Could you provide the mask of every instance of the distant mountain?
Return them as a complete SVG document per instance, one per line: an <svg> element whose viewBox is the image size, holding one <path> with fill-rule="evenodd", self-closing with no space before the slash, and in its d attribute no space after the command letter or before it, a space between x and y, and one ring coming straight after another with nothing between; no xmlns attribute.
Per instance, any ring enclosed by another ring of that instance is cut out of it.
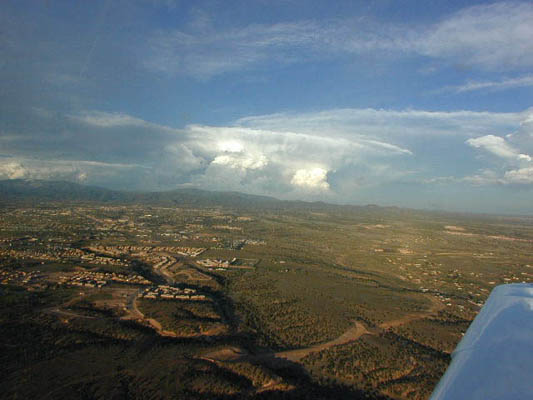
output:
<svg viewBox="0 0 533 400"><path fill-rule="evenodd" d="M101 202L120 201L124 199L122 192L114 191L98 187L82 185L70 182L61 181L28 180L18 179L0 181L0 200L5 202L14 201L97 201Z"/></svg>
<svg viewBox="0 0 533 400"><path fill-rule="evenodd" d="M277 208L282 207L285 202L271 197L246 194L238 192L231 192L209 191L197 189L179 189L170 191L137 193L133 197L133 202L152 204L185 205L198 206L218 206L240 208Z"/></svg>
<svg viewBox="0 0 533 400"><path fill-rule="evenodd" d="M273 197L247 194L238 192L209 191L191 188L156 192L135 192L105 189L101 187L84 185L71 182L61 181L11 179L13 180L0 180L0 204L32 204L63 201L70 202L91 203L138 204L168 206L219 207L238 209L290 210L325 211L339 211L356 210L360 213L386 212L395 214L409 212L408 210L394 207L381 207L373 205L364 206L346 205L338 205L321 202L315 202L279 200Z"/></svg>
<svg viewBox="0 0 533 400"><path fill-rule="evenodd" d="M243 208L275 208L286 207L290 202L282 201L272 197L252 195L236 192L218 192L195 189L181 189L159 192L132 192L111 190L94 186L88 186L70 182L14 179L0 181L0 202L5 203L65 201L84 202L130 203L165 205L216 206Z"/></svg>
<svg viewBox="0 0 533 400"><path fill-rule="evenodd" d="M353 212L375 218L377 222L386 215L411 218L416 215L424 219L428 214L434 217L443 216L470 216L474 218L487 216L482 214L454 213L379 206L375 205L358 206L354 205L338 205L321 202L291 201L277 199L272 197L247 194L235 192L210 191L190 188L156 192L135 192L112 190L95 186L90 186L64 181L54 181L14 179L12 180L0 180L0 205L18 205L25 204L32 205L49 202L103 203L122 204L139 204L159 206L214 207L220 207L243 210L267 210L332 212L341 215L345 212Z"/></svg>

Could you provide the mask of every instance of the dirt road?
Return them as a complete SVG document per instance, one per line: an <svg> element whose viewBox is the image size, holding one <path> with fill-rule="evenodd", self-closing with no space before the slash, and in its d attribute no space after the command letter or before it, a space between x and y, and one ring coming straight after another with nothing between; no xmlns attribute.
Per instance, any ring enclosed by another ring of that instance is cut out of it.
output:
<svg viewBox="0 0 533 400"><path fill-rule="evenodd" d="M306 348L275 353L275 357L280 358L284 358L291 361L297 362L311 353L318 352L332 347L349 343L359 339L363 334L371 334L362 323L355 322L353 326L337 338L327 342L319 344Z"/></svg>
<svg viewBox="0 0 533 400"><path fill-rule="evenodd" d="M434 316L440 311L444 309L445 307L443 303L431 295L426 297L431 301L431 306L425 311L408 314L401 318L385 322L379 325L379 328L383 329L387 329L403 325L410 322L417 320Z"/></svg>
<svg viewBox="0 0 533 400"><path fill-rule="evenodd" d="M294 362L299 362L309 354L321 351L336 346L347 344L357 340L366 334L373 335L377 335L387 329L405 324L420 319L430 317L436 314L445 307L439 300L432 296L428 295L431 304L429 308L425 311L409 314L401 318L384 322L375 328L369 329L361 322L356 322L346 331L338 337L332 340L309 347L272 353L264 353L255 355L247 354L240 348L233 347L219 350L216 352L205 355L203 359L208 359L212 361L242 361L276 359L283 359Z"/></svg>

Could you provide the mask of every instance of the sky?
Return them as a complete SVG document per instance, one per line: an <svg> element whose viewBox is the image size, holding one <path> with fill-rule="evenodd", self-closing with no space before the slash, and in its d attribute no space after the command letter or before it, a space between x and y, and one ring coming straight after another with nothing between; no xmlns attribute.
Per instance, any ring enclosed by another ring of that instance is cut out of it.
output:
<svg viewBox="0 0 533 400"><path fill-rule="evenodd" d="M307 0L94 0L90 1L3 0L0 17L0 179L64 180L116 189L157 191L191 187L266 195L280 198L348 204L374 204L438 210L533 215L533 2L367 0L329 1Z"/></svg>

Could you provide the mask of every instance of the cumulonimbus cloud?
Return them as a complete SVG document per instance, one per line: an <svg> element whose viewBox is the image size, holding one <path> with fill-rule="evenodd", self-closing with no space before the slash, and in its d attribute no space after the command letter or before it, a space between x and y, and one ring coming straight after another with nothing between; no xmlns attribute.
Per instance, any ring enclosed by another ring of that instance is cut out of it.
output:
<svg viewBox="0 0 533 400"><path fill-rule="evenodd" d="M495 160L503 160L505 168L493 179L486 174L463 182L528 182L528 162L532 119L530 109L520 113L494 113L465 111L447 112L416 110L337 109L311 113L288 113L245 117L228 126L189 125L181 129L155 124L130 115L92 111L59 116L38 111L32 130L19 135L2 135L2 147L8 157L0 158L2 178L22 177L79 180L93 184L155 190L171 188L181 185L193 185L208 189L234 190L296 198L313 193L338 194L364 187L394 182L414 176L420 181L438 182L431 169L439 149L437 142L447 147L457 145L457 151L469 147L493 156ZM53 123L58 123L62 129L56 129ZM476 172L466 176L475 177Z"/></svg>
<svg viewBox="0 0 533 400"><path fill-rule="evenodd" d="M156 124L125 114L89 111L59 116L36 109L34 133L27 132L2 143L11 156L9 163L4 159L2 178L21 177L78 180L82 177L87 183L109 185L119 181L118 176L122 174L126 183L136 182L134 188L161 189L183 184L196 184L206 188L240 190L275 194L306 190L326 191L330 189L328 175L353 164L368 171L373 169L362 166L371 164L374 158L381 159L413 156L409 149L373 136L344 136L334 130L317 132L312 130L295 132L279 129L261 129L257 127L188 125L182 130ZM62 127L55 130L54 121ZM39 148L38 153L31 149Z"/></svg>
<svg viewBox="0 0 533 400"><path fill-rule="evenodd" d="M300 169L296 170L291 180L291 184L292 184L305 189L316 190L328 190L330 186L327 180L327 175L328 171L322 168L318 167L307 169Z"/></svg>

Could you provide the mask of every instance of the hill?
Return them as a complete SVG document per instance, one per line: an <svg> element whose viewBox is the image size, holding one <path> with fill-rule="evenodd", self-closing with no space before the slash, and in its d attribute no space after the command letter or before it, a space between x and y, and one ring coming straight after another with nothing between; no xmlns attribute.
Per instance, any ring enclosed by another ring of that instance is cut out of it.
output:
<svg viewBox="0 0 533 400"><path fill-rule="evenodd" d="M379 218L386 216L398 216L411 217L415 214L422 217L426 215L458 216L476 218L485 218L490 216L481 214L457 213L407 209L392 206L386 207L372 204L363 206L331 204L320 201L310 202L298 200L280 200L269 196L255 195L232 191L213 191L190 188L165 191L151 192L113 190L96 186L84 185L72 182L58 181L12 179L13 180L0 180L0 204L20 205L24 203L32 205L39 203L60 202L98 203L121 204L138 204L160 206L213 207L220 207L238 210L261 210L333 212L338 213L351 212L355 211L361 214L373 215Z"/></svg>
<svg viewBox="0 0 533 400"><path fill-rule="evenodd" d="M139 204L170 205L215 206L242 208L275 208L286 207L290 202L278 200L272 197L252 195L236 192L216 192L197 189L178 189L169 191L153 192L133 192L112 190L95 186L88 186L66 181L53 181L16 179L0 181L0 201L3 203L72 201L77 202L91 202Z"/></svg>

